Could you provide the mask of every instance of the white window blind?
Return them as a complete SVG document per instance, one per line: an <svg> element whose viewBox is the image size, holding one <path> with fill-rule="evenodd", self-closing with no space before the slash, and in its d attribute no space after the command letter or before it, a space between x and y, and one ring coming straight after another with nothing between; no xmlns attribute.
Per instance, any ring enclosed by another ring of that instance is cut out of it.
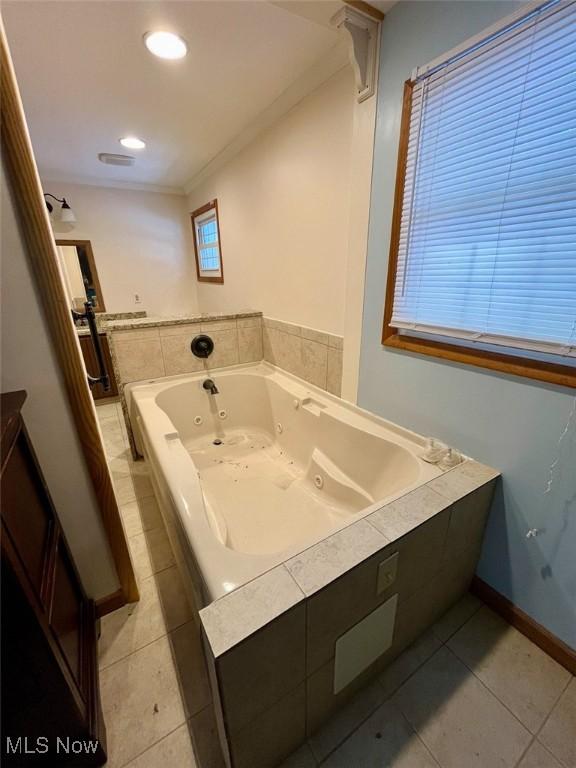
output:
<svg viewBox="0 0 576 768"><path fill-rule="evenodd" d="M576 357L576 2L548 2L460 54L417 74L413 87L392 319L389 323L403 333L425 333Z"/></svg>

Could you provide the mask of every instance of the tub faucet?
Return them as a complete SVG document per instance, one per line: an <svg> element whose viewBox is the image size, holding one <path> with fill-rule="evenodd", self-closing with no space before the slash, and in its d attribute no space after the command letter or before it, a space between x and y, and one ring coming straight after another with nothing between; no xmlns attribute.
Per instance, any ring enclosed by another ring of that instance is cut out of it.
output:
<svg viewBox="0 0 576 768"><path fill-rule="evenodd" d="M213 379L209 378L203 381L203 388L208 391L209 391L211 395L215 395L219 393L219 391Z"/></svg>

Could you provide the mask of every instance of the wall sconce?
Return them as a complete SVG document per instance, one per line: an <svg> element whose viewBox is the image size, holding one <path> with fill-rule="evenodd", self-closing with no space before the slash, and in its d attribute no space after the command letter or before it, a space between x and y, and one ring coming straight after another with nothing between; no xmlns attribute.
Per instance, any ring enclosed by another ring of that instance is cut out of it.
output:
<svg viewBox="0 0 576 768"><path fill-rule="evenodd" d="M52 214L54 207L46 198L49 197L62 204L61 207L59 219L62 223L69 224L76 224L76 218L74 213L65 198L60 199L49 193L44 193L45 201L49 213Z"/></svg>

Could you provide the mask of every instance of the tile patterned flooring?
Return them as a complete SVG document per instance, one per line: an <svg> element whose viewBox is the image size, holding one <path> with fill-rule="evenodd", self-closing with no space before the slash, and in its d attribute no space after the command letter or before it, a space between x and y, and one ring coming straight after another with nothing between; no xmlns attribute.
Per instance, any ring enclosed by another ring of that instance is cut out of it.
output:
<svg viewBox="0 0 576 768"><path fill-rule="evenodd" d="M576 768L576 679L527 639L468 594L283 764L283 768L476 768ZM210 688L204 664L199 627L183 589L144 463L132 462L119 403L106 403L97 409L113 480L141 591L141 600L103 618L99 648L102 702L108 732L109 768L222 768L224 763L217 740Z"/></svg>

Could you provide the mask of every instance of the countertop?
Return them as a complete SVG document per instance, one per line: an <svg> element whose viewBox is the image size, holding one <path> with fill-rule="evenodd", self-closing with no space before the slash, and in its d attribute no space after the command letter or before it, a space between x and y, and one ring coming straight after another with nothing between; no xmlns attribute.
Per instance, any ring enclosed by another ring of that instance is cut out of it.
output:
<svg viewBox="0 0 576 768"><path fill-rule="evenodd" d="M101 324L101 330L112 331L127 330L150 327L207 322L258 316L263 316L261 311L246 310L244 311L229 313L201 313L182 316L173 316L155 317L151 316L128 319L108 321Z"/></svg>

